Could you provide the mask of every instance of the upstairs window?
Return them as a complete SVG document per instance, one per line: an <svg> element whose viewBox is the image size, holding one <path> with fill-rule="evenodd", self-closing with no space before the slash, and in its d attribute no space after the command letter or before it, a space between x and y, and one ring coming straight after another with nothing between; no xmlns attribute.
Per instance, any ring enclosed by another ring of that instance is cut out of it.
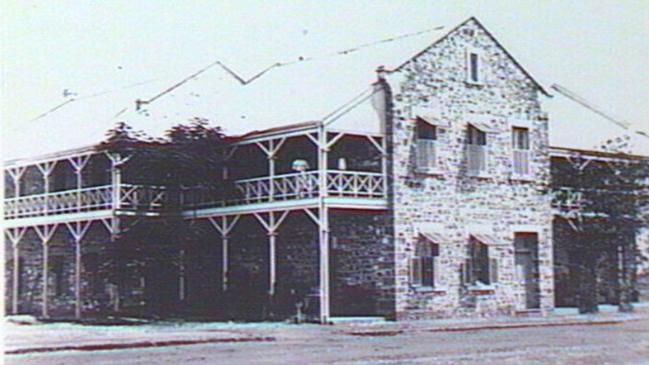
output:
<svg viewBox="0 0 649 365"><path fill-rule="evenodd" d="M478 84L483 82L483 76L480 53L478 50L467 50L467 62L466 66L467 72L467 82L474 84Z"/></svg>
<svg viewBox="0 0 649 365"><path fill-rule="evenodd" d="M479 129L472 125L469 125L468 132L468 143L469 145L473 145L486 146L487 142L487 137L486 132L483 131Z"/></svg>
<svg viewBox="0 0 649 365"><path fill-rule="evenodd" d="M468 146L467 150L468 170L469 174L474 175L480 175L486 173L487 167L487 136L486 132L479 129L472 125L469 125L468 131L467 142Z"/></svg>
<svg viewBox="0 0 649 365"><path fill-rule="evenodd" d="M417 169L424 170L433 169L437 167L437 153L436 149L437 133L437 127L428 123L419 120L417 123L417 134L416 145L417 149L416 153L417 161Z"/></svg>
<svg viewBox="0 0 649 365"><path fill-rule="evenodd" d="M513 141L514 149L521 150L530 150L529 134L529 130L527 128L515 127L514 126L512 135Z"/></svg>
<svg viewBox="0 0 649 365"><path fill-rule="evenodd" d="M418 240L414 255L411 261L411 285L418 287L435 287L436 283L436 276L438 275L439 267L438 261L439 253L439 245L433 242L427 238L422 236Z"/></svg>
<svg viewBox="0 0 649 365"><path fill-rule="evenodd" d="M526 176L530 175L530 151L529 128L513 127L512 132L513 156L514 174L519 175Z"/></svg>

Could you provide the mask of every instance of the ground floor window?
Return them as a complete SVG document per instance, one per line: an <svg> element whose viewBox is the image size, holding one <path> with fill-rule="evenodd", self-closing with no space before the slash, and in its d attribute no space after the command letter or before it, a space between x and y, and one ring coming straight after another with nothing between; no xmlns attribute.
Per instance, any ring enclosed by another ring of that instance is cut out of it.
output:
<svg viewBox="0 0 649 365"><path fill-rule="evenodd" d="M423 236L418 239L415 249L415 253L411 261L411 271L410 273L412 286L421 287L435 287L437 280L436 280L439 270L438 258L439 256L439 246L440 245Z"/></svg>
<svg viewBox="0 0 649 365"><path fill-rule="evenodd" d="M17 278L18 280L17 286L19 295L20 294L25 294L28 290L28 280L26 280L25 275L26 277L25 266L25 260L23 257L19 257L18 260Z"/></svg>
<svg viewBox="0 0 649 365"><path fill-rule="evenodd" d="M468 247L468 257L462 267L463 283L470 285L482 284L486 285L495 284L498 280L498 264L497 259L490 257L489 246L488 244L475 237L471 236Z"/></svg>
<svg viewBox="0 0 649 365"><path fill-rule="evenodd" d="M84 270L84 278L87 282L87 290L89 295L96 295L101 293L101 283L99 269L99 255L96 253L88 253L83 256Z"/></svg>
<svg viewBox="0 0 649 365"><path fill-rule="evenodd" d="M64 256L57 255L50 258L50 271L52 275L51 279L53 284L52 289L54 295L57 296L63 293L66 289L64 273Z"/></svg>

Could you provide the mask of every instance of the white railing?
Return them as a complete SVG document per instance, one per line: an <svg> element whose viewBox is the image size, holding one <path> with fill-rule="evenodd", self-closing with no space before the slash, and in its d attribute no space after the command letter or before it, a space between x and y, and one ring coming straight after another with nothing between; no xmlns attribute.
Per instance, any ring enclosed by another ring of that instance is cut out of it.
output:
<svg viewBox="0 0 649 365"><path fill-rule="evenodd" d="M6 199L4 202L4 215L5 219L12 219L69 213L83 211L110 209L113 205L113 187L109 185L107 186L101 186L43 194L30 195Z"/></svg>
<svg viewBox="0 0 649 365"><path fill-rule="evenodd" d="M109 209L128 210L142 212L157 212L164 209L172 209L208 207L315 198L320 195L320 176L318 171L285 174L272 177L263 177L235 181L235 191L229 193L208 187L184 187L180 191L160 186L152 186L125 184L120 185L119 191L114 191L113 186L109 185L5 199L4 204L5 219L13 219ZM385 176L380 173L333 170L329 170L326 177L325 186L329 195L339 197L370 198L385 198L386 192ZM114 205L115 199L120 202Z"/></svg>
<svg viewBox="0 0 649 365"><path fill-rule="evenodd" d="M195 209L205 207L223 206L227 205L223 197L226 195L221 191L217 191L215 188L206 186L192 186L190 187L182 187L180 190L180 204L182 207Z"/></svg>
<svg viewBox="0 0 649 365"><path fill-rule="evenodd" d="M562 211L569 211L578 210L582 208L584 203L584 199L583 192L578 190L578 189L566 187L562 187L560 188L556 188L551 192L552 196L552 206L556 209Z"/></svg>
<svg viewBox="0 0 649 365"><path fill-rule="evenodd" d="M4 219L13 219L43 216L109 209L119 209L157 211L163 208L169 199L169 192L164 187L122 184L119 193L119 204L114 204L115 198L115 192L112 185L108 185L56 192L23 196L4 199Z"/></svg>
<svg viewBox="0 0 649 365"><path fill-rule="evenodd" d="M437 166L436 140L418 139L416 144L417 148L416 154L417 162L417 168L426 170L437 168Z"/></svg>
<svg viewBox="0 0 649 365"><path fill-rule="evenodd" d="M317 171L302 172L278 175L273 177L264 177L240 180L235 182L235 186L241 198L237 200L247 204L278 200L287 200L317 197L319 193L319 175Z"/></svg>
<svg viewBox="0 0 649 365"><path fill-rule="evenodd" d="M515 175L522 176L530 176L530 159L531 155L530 150L523 150L515 149L513 152L513 162L514 168L513 170Z"/></svg>
<svg viewBox="0 0 649 365"><path fill-rule="evenodd" d="M150 211L156 211L162 209L169 201L171 197L170 191L165 187L157 186L122 184L120 187L120 200L119 209L145 210Z"/></svg>
<svg viewBox="0 0 649 365"><path fill-rule="evenodd" d="M335 196L368 198L385 198L385 178L383 174L379 173L330 170L327 174L327 190L330 195Z"/></svg>
<svg viewBox="0 0 649 365"><path fill-rule="evenodd" d="M468 167L468 173L472 175L478 175L486 173L487 163L487 150L486 146L480 145L468 145L467 151Z"/></svg>
<svg viewBox="0 0 649 365"><path fill-rule="evenodd" d="M319 171L310 171L306 172L285 174L270 177L262 177L235 181L235 188L240 196L223 204L231 205L236 204L247 204L274 201L314 198L319 196L320 188ZM367 198L384 198L386 194L385 189L385 178L383 174L379 173L336 170L327 171L326 185L327 193L332 196Z"/></svg>

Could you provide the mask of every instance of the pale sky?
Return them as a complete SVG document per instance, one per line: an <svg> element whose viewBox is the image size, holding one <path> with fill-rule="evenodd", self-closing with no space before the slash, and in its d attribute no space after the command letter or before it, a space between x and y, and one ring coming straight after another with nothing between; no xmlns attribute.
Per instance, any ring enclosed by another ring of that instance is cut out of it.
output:
<svg viewBox="0 0 649 365"><path fill-rule="evenodd" d="M381 39L441 26L446 28L348 56L332 57L312 63L310 68L298 66L273 70L249 86L241 86L216 67L151 105L142 128L153 135L191 115L206 117L232 134L319 118L374 82L374 69L379 65L396 66L470 16L476 16L546 89L555 82L571 89L615 117L634 124L634 128L649 131L649 1L513 1L263 1L7 1L2 2L2 135L4 159L94 143L117 119L113 116L137 98L147 99L218 58L244 76L250 76L274 62L321 55ZM553 145L588 148L604 138L625 132L558 96L549 101ZM66 89L80 98L39 120L35 117L67 100L63 94ZM649 155L649 139L636 138L636 151Z"/></svg>

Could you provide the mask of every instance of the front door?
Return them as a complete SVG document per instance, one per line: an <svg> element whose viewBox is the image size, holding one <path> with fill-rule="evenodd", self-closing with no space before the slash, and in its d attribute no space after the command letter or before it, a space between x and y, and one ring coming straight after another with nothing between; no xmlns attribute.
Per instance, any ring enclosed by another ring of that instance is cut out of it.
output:
<svg viewBox="0 0 649 365"><path fill-rule="evenodd" d="M538 238L536 233L516 233L515 238L515 252L516 278L521 287L523 295L526 309L535 309L540 307L539 267L538 266Z"/></svg>

